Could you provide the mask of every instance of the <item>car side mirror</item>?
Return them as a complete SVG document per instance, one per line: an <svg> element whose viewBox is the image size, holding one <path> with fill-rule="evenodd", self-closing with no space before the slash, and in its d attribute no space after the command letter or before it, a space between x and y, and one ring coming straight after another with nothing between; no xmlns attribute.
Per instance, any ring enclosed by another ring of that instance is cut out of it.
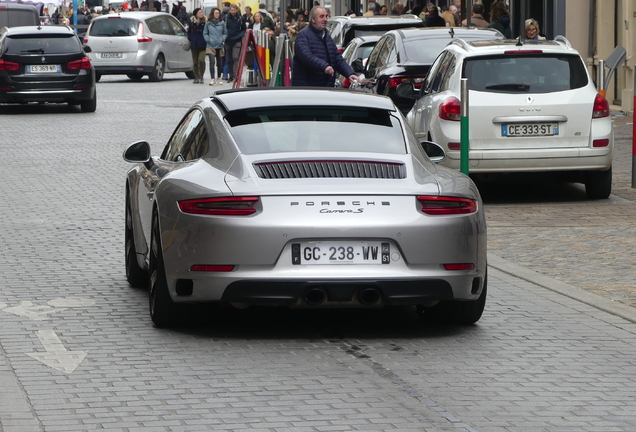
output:
<svg viewBox="0 0 636 432"><path fill-rule="evenodd" d="M90 46L85 45L84 47L83 45L83 49L85 53L89 53L92 52L92 48L91 50Z"/></svg>
<svg viewBox="0 0 636 432"><path fill-rule="evenodd" d="M432 162L436 163L440 163L446 159L446 154L443 148L438 144L433 142L427 141L421 141L420 144L427 155Z"/></svg>
<svg viewBox="0 0 636 432"><path fill-rule="evenodd" d="M151 159L151 151L149 143L146 141L138 141L133 143L125 150L123 154L123 158L126 162L133 163L142 163L147 164Z"/></svg>
<svg viewBox="0 0 636 432"><path fill-rule="evenodd" d="M404 98L411 99L417 99L418 91L416 91L414 86L411 82L407 82L401 84L397 86L396 91L397 96Z"/></svg>
<svg viewBox="0 0 636 432"><path fill-rule="evenodd" d="M357 73L361 73L364 72L363 58L358 58L354 60L351 65L353 70Z"/></svg>

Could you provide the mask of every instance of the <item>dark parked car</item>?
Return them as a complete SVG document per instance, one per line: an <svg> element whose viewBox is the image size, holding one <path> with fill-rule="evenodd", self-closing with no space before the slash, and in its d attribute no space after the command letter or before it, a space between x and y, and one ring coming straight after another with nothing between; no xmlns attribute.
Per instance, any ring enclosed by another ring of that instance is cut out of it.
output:
<svg viewBox="0 0 636 432"><path fill-rule="evenodd" d="M35 6L31 5L12 3L0 3L0 28L5 27L32 26L38 25L40 22L38 11Z"/></svg>
<svg viewBox="0 0 636 432"><path fill-rule="evenodd" d="M342 52L355 37L373 35L381 35L392 29L419 27L423 27L423 21L417 16L408 14L399 16L385 16L357 17L339 16L330 18L327 25L327 30L341 52Z"/></svg>
<svg viewBox="0 0 636 432"><path fill-rule="evenodd" d="M363 61L368 58L370 53L381 37L380 35L371 35L367 36L357 37L350 42L342 55L345 61L355 69L353 70L360 73L363 69ZM349 88L350 84L348 78L338 74L335 83L335 87Z"/></svg>
<svg viewBox="0 0 636 432"><path fill-rule="evenodd" d="M31 102L68 103L72 105L81 105L82 112L94 112L96 108L96 93L95 74L92 64L84 51L90 48L83 47L80 40L69 26L30 26L3 28L0 32L0 103L26 103Z"/></svg>
<svg viewBox="0 0 636 432"><path fill-rule="evenodd" d="M386 33L376 45L370 55L364 72L365 78L369 81L367 85L359 87L359 89L391 97L398 108L405 114L411 109L414 103L412 99L402 98L396 95L396 87L404 82L410 82L417 88L421 87L431 66L438 55L453 38L461 38L469 41L482 40L503 39L503 35L496 30L490 29L464 28L443 28L404 29L393 30Z"/></svg>

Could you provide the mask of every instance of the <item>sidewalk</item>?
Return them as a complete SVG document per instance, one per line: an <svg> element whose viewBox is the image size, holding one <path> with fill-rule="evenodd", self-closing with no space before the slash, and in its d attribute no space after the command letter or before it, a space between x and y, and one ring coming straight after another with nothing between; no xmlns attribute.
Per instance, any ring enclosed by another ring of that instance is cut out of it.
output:
<svg viewBox="0 0 636 432"><path fill-rule="evenodd" d="M581 185L573 186L569 195L551 196L552 190L537 190L537 198L528 202L515 202L505 201L501 203L485 201L488 229L489 264L515 276L524 274L529 270L540 276L554 278L556 285L565 284L598 297L586 297L586 302L609 311L611 304L624 313L626 306L636 308L636 189L631 188L632 164L632 118L616 112L614 116L615 148L613 171L613 193L609 200L588 201ZM544 281L536 284L552 289L551 283ZM537 189L546 185L536 185Z"/></svg>

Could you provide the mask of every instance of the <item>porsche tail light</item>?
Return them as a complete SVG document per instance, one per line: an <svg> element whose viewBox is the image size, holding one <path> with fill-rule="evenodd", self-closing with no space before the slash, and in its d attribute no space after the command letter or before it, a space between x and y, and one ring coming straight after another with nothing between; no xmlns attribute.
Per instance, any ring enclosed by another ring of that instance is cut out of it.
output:
<svg viewBox="0 0 636 432"><path fill-rule="evenodd" d="M477 211L477 201L472 199L455 197L431 196L417 196L417 199L422 206L421 211L424 213L431 215L455 215L473 213Z"/></svg>
<svg viewBox="0 0 636 432"><path fill-rule="evenodd" d="M259 197L221 197L219 198L210 198L198 199L179 201L178 204L181 211L190 214L213 215L230 216L245 216L250 215L256 212L253 206L259 201Z"/></svg>
<svg viewBox="0 0 636 432"><path fill-rule="evenodd" d="M139 25L139 29L138 40L137 38L138 43L151 42L152 42L153 39L145 35L144 27L143 23L140 23Z"/></svg>
<svg viewBox="0 0 636 432"><path fill-rule="evenodd" d="M447 264L443 264L443 267L447 270L451 271L464 270L473 270L476 266L472 263L449 263Z"/></svg>
<svg viewBox="0 0 636 432"><path fill-rule="evenodd" d="M450 97L441 104L439 108L439 117L444 120L455 121L461 121L461 104L459 100L455 97Z"/></svg>
<svg viewBox="0 0 636 432"><path fill-rule="evenodd" d="M69 62L67 66L69 70L90 69L91 67L91 63L88 57L84 57L80 60Z"/></svg>
<svg viewBox="0 0 636 432"><path fill-rule="evenodd" d="M0 71L18 71L20 66L18 63L10 62L0 59Z"/></svg>
<svg viewBox="0 0 636 432"><path fill-rule="evenodd" d="M610 114L610 109L608 101L601 95L597 94L594 101L592 118L599 118L608 117Z"/></svg>
<svg viewBox="0 0 636 432"><path fill-rule="evenodd" d="M214 272L229 272L233 270L235 266L233 265L193 265L190 269L190 271Z"/></svg>

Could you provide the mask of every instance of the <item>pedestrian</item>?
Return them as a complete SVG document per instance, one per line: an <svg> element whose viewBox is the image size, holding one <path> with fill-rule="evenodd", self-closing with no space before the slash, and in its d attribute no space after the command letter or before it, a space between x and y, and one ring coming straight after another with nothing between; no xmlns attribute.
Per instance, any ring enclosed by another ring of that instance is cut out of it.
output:
<svg viewBox="0 0 636 432"><path fill-rule="evenodd" d="M442 6L442 12L441 16L442 16L449 27L455 27L456 23L454 15L450 10L451 9L447 6Z"/></svg>
<svg viewBox="0 0 636 432"><path fill-rule="evenodd" d="M224 52L224 43L227 37L227 32L226 23L222 20L220 9L215 7L211 11L205 26L203 35L206 42L206 54L209 60L211 81L208 85L222 84L221 80Z"/></svg>
<svg viewBox="0 0 636 432"><path fill-rule="evenodd" d="M506 39L511 39L512 35L510 25L511 20L506 6L504 0L498 0L491 5L491 11L489 28L495 28L503 34Z"/></svg>
<svg viewBox="0 0 636 432"><path fill-rule="evenodd" d="M388 7L386 5L382 5L381 7L380 5L380 11L379 15L387 16L388 14Z"/></svg>
<svg viewBox="0 0 636 432"><path fill-rule="evenodd" d="M231 4L228 14L226 18L227 36L225 43L225 51L229 76L228 81L231 82L235 79L238 66L239 56L241 48L242 39L246 31L246 25L238 11L238 6L235 4Z"/></svg>
<svg viewBox="0 0 636 432"><path fill-rule="evenodd" d="M538 22L534 18L530 18L525 21L525 39L540 40L545 40L546 38L540 35L540 31Z"/></svg>
<svg viewBox="0 0 636 432"><path fill-rule="evenodd" d="M253 19L248 23L249 29L250 29L254 30L252 31L259 31L263 29L264 28L263 21L263 17L261 13L262 12L257 12L253 15Z"/></svg>
<svg viewBox="0 0 636 432"><path fill-rule="evenodd" d="M490 26L487 20L483 18L483 14L485 9L483 3L479 2L473 3L472 11L470 19L470 26L475 27L484 28ZM467 19L464 19L461 23L462 27L467 27L468 25Z"/></svg>
<svg viewBox="0 0 636 432"><path fill-rule="evenodd" d="M203 79L206 66L205 64L206 50L206 41L203 35L206 22L206 18L202 9L197 8L193 10L193 15L191 18L189 31L190 49L192 57L195 78L193 82L195 84L204 84Z"/></svg>
<svg viewBox="0 0 636 432"><path fill-rule="evenodd" d="M353 81L357 81L358 77L342 57L331 37L325 29L328 21L326 9L321 7L313 7L309 14L310 19L309 25L298 33L294 46L294 51L292 75L292 86L307 86L334 87L335 81L335 73L337 72Z"/></svg>
<svg viewBox="0 0 636 432"><path fill-rule="evenodd" d="M424 23L424 27L446 27L446 22L443 17L440 17L438 7L434 4L429 2L426 6L426 11L427 15L425 16Z"/></svg>
<svg viewBox="0 0 636 432"><path fill-rule="evenodd" d="M252 9L250 6L245 6L244 11L245 9L245 13L242 16L243 20L247 23L251 21L253 16Z"/></svg>
<svg viewBox="0 0 636 432"><path fill-rule="evenodd" d="M186 30L186 32L189 28L190 24L190 17L188 13L187 14L186 6L181 6L178 14L176 18L179 20Z"/></svg>

